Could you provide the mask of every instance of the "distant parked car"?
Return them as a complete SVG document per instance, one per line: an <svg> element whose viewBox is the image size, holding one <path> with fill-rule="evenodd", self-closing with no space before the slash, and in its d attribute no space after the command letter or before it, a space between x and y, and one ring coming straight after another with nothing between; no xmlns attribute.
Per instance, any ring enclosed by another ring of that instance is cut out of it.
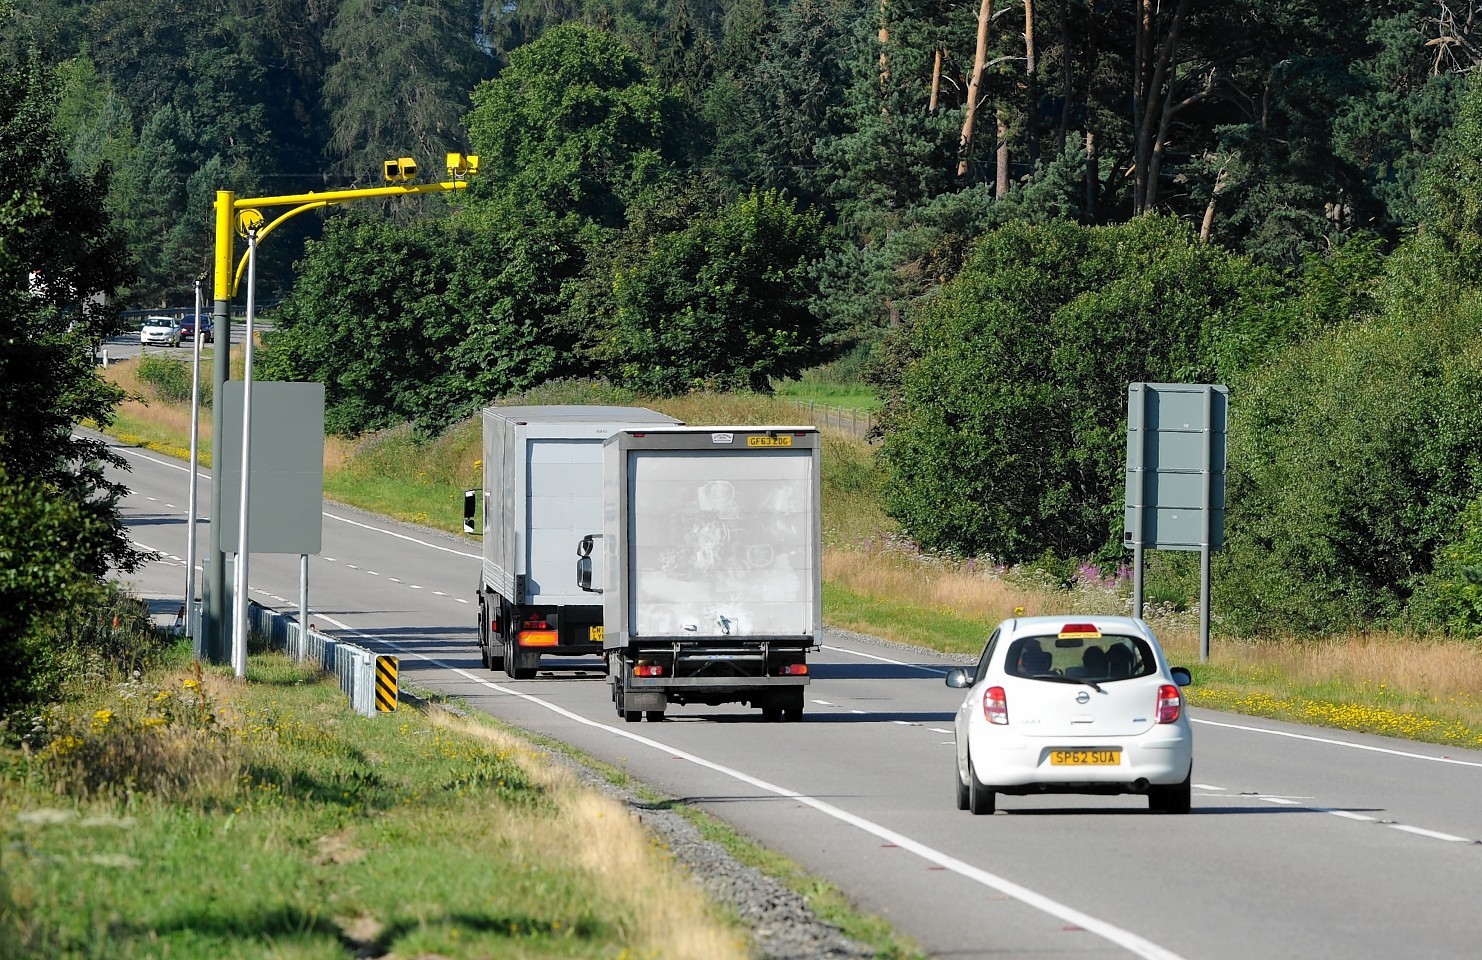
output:
<svg viewBox="0 0 1482 960"><path fill-rule="evenodd" d="M188 316L181 322L181 340L194 340L196 334L194 316ZM214 342L214 337L212 321L210 317L203 315L200 321L202 337L202 342L209 344Z"/></svg>
<svg viewBox="0 0 1482 960"><path fill-rule="evenodd" d="M155 316L146 318L140 332L140 339L141 345L167 345L173 347L178 346L182 337L182 328L179 320L173 317Z"/></svg>

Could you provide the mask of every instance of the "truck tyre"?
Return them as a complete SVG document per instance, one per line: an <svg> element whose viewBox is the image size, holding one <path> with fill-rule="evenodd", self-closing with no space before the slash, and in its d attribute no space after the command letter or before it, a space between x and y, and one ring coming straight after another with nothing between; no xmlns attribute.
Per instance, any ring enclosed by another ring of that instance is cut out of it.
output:
<svg viewBox="0 0 1482 960"><path fill-rule="evenodd" d="M646 712L646 719L650 722L661 722L664 718L664 710L650 710Z"/></svg>
<svg viewBox="0 0 1482 960"><path fill-rule="evenodd" d="M781 720L783 715L783 708L779 703L775 702L768 702L762 709L763 718L765 722L777 722Z"/></svg>
<svg viewBox="0 0 1482 960"><path fill-rule="evenodd" d="M804 701L803 693L800 687L789 698L784 707L785 721L790 722L799 722L803 719Z"/></svg>
<svg viewBox="0 0 1482 960"><path fill-rule="evenodd" d="M516 657L513 645L507 638L501 643L502 655L501 659L503 669L507 676L512 679L519 679L516 670Z"/></svg>

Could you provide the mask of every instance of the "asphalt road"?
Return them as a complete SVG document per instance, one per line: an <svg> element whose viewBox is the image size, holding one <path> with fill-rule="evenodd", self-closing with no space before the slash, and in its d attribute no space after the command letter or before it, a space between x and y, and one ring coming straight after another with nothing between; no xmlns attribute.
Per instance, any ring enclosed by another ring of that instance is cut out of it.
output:
<svg viewBox="0 0 1482 960"><path fill-rule="evenodd" d="M1141 797L1000 797L998 815L975 818L954 808L951 718L961 696L941 679L950 658L831 633L815 659L804 723L766 724L758 711L735 707L672 707L666 722L629 724L616 717L598 660L568 661L521 683L481 669L474 641L477 544L326 504L323 554L310 559L310 607L318 628L401 656L403 680L464 698L470 706L582 749L685 803L693 804L838 885L864 909L884 916L940 959L1140 957L1176 960L1467 958L1482 956L1482 929L1473 900L1482 883L1482 753L1195 710L1194 812L1187 817L1150 815ZM124 450L134 466L123 511L135 541L162 554L131 579L161 617L171 620L183 594L187 476L182 464L149 452ZM298 557L254 554L250 569L253 598L288 612L298 607Z"/></svg>

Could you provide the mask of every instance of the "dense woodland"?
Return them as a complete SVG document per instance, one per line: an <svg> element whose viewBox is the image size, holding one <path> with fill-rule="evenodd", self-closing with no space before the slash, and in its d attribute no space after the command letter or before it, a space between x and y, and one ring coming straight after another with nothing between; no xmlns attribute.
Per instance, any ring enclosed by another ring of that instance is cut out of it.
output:
<svg viewBox="0 0 1482 960"><path fill-rule="evenodd" d="M1482 58L1481 5L1417 0L1020 0L958 4L921 0L608 0L478 3L441 0L1 0L0 266L5 270L0 461L31 511L40 482L108 495L62 427L109 402L68 351L110 328L110 308L184 303L209 262L214 191L265 196L379 183L383 158L410 155L435 174L447 149L479 154L483 167L469 190L386 203L361 202L296 218L264 244L259 300L281 300L262 361L268 376L325 382L332 430L352 435L410 421L431 434L507 394L561 378L599 380L643 397L701 389L761 390L812 367L873 382L882 397L878 482L890 512L924 549L1006 562L1121 561L1122 446L1128 381L1223 382L1233 391L1227 547L1216 561L1216 604L1227 628L1247 633L1325 631L1374 624L1475 636L1482 622L1482 90L1468 77ZM50 375L48 419L22 426L28 381ZM1188 555L1161 558L1163 578L1189 577ZM77 569L121 561L114 541Z"/></svg>

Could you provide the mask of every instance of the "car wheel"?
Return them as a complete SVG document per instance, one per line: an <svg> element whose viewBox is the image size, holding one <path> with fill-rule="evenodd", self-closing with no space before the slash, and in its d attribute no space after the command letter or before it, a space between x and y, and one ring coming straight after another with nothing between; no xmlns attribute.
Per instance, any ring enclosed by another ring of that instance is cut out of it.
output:
<svg viewBox="0 0 1482 960"><path fill-rule="evenodd" d="M978 777L969 757L969 785L968 808L973 815L992 815L995 811L995 793L981 782Z"/></svg>
<svg viewBox="0 0 1482 960"><path fill-rule="evenodd" d="M969 785L963 780L961 775L954 763L954 776L956 808L959 810L967 810L969 807Z"/></svg>
<svg viewBox="0 0 1482 960"><path fill-rule="evenodd" d="M1192 769L1189 774L1181 783L1170 785L1154 786L1149 789L1149 807L1150 811L1174 814L1187 814L1191 812L1192 789Z"/></svg>

